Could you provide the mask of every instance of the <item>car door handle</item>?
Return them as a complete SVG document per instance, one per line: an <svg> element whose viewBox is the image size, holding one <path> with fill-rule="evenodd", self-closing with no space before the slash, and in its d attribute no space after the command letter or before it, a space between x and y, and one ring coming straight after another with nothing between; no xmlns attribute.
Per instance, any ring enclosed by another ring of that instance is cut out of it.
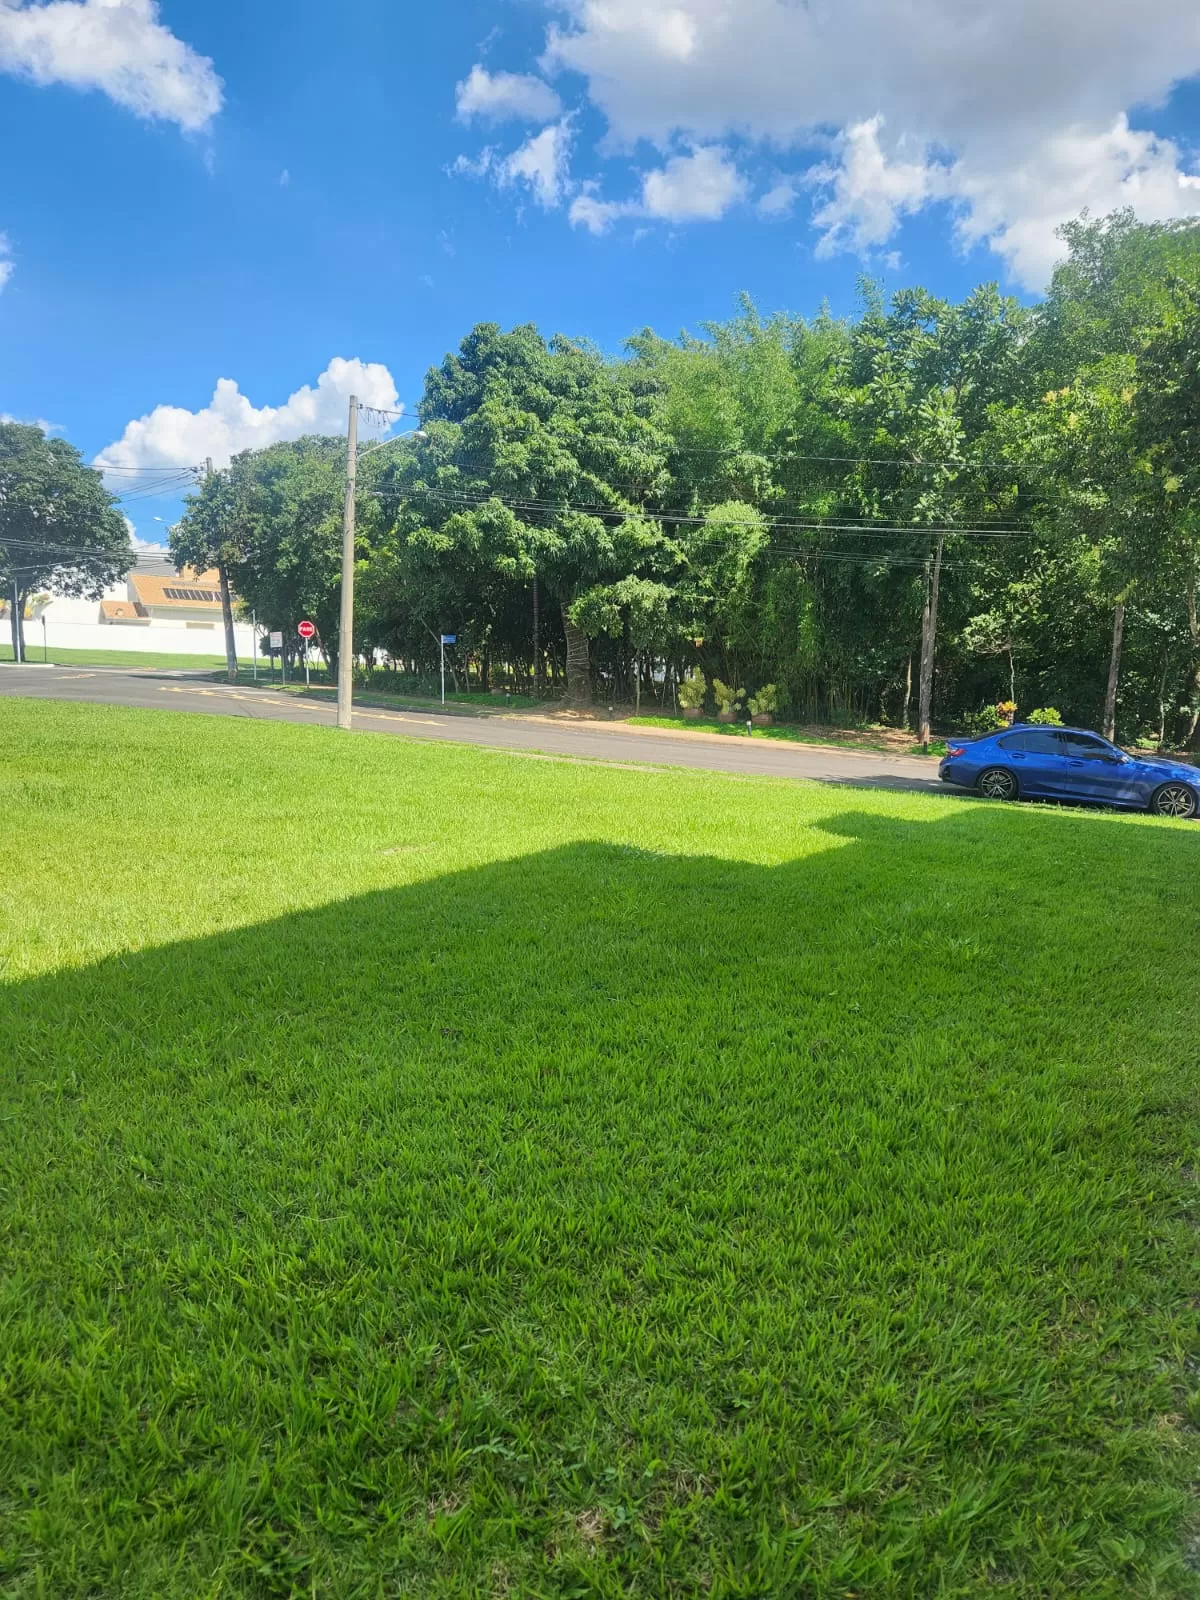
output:
<svg viewBox="0 0 1200 1600"><path fill-rule="evenodd" d="M1069 761L1069 765L1073 767L1083 767L1088 764L1083 758L1071 758Z"/></svg>

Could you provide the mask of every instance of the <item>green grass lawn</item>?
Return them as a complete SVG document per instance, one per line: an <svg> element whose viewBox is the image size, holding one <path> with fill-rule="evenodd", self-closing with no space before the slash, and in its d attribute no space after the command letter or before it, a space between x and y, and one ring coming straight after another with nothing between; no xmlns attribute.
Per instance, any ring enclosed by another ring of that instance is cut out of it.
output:
<svg viewBox="0 0 1200 1600"><path fill-rule="evenodd" d="M27 661L32 664L41 663L45 659L53 664L119 668L130 667L207 670L224 665L224 657L212 655L188 655L179 653L86 649L61 649L53 646L44 653L41 642L31 634L26 643ZM13 663L12 646L0 644L0 661Z"/></svg>
<svg viewBox="0 0 1200 1600"><path fill-rule="evenodd" d="M469 713L475 715L493 715L515 710L555 709L554 704L515 694L509 696L474 693L453 694L448 689L445 702L437 695L422 695L418 693L390 692L387 687L369 686L363 682L361 673L354 686L353 699L355 706L374 706L393 709L444 710L448 713ZM329 702L336 700L336 686L328 683L326 673L312 673L310 683L306 685L303 668L291 669L285 685L277 665L272 672L260 661L257 675L244 663L239 667L238 682L243 685L270 685L289 694L303 695ZM224 662L214 676L225 682Z"/></svg>
<svg viewBox="0 0 1200 1600"><path fill-rule="evenodd" d="M1200 1468L1197 1029L1200 827L1144 819L679 771L619 769L302 727L4 699L0 730L0 1594L18 1597L677 1597L1171 1597L1200 1595L1193 1488Z"/></svg>

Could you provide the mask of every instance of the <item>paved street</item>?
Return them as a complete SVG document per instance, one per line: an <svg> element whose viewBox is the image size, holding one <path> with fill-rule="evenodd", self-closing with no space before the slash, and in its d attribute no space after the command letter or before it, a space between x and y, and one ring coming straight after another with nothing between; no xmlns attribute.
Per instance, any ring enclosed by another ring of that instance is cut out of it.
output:
<svg viewBox="0 0 1200 1600"><path fill-rule="evenodd" d="M361 730L420 739L436 739L555 757L678 766L748 775L762 775L877 787L941 791L932 762L880 753L662 730L631 729L620 724L558 722L551 718L517 714L478 716L355 708L355 726ZM0 696L75 701L331 726L335 723L334 707L327 701L308 700L266 688L234 687L151 669L111 669L0 664Z"/></svg>

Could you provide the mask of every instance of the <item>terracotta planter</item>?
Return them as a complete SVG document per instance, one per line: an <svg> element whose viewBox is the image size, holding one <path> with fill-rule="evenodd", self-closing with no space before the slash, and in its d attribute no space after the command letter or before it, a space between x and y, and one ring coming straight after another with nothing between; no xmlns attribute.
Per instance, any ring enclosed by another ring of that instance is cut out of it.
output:
<svg viewBox="0 0 1200 1600"><path fill-rule="evenodd" d="M743 713L735 709L718 711L717 718L718 722L725 724L732 724L743 720Z"/></svg>
<svg viewBox="0 0 1200 1600"><path fill-rule="evenodd" d="M704 707L682 707L682 714L683 718L690 721L698 721L702 719L704 714Z"/></svg>
<svg viewBox="0 0 1200 1600"><path fill-rule="evenodd" d="M758 727L768 727L773 725L774 719L773 714L769 713L754 714L751 719L753 726Z"/></svg>

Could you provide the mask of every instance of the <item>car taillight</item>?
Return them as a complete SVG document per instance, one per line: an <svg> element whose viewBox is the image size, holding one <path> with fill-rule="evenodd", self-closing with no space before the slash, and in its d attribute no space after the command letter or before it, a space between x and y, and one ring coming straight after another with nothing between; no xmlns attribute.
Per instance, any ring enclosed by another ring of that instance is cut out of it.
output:
<svg viewBox="0 0 1200 1600"><path fill-rule="evenodd" d="M965 753L965 746L961 745L947 745L947 755L951 757L958 757Z"/></svg>

